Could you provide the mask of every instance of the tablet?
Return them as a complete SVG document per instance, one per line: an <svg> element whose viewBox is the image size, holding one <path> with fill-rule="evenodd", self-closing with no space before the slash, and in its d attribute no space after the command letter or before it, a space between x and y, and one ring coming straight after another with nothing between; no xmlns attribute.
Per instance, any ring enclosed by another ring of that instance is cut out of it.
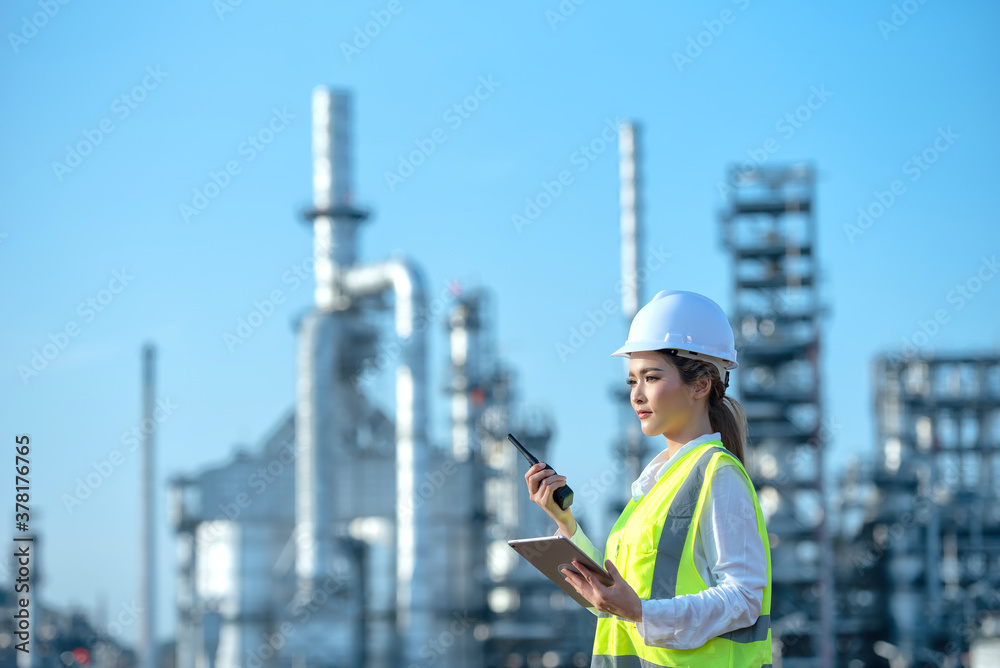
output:
<svg viewBox="0 0 1000 668"><path fill-rule="evenodd" d="M583 607L589 608L594 606L583 597L566 581L560 570L565 569L579 573L572 563L574 559L598 573L599 581L606 586L610 586L614 583L610 575L575 544L563 535L546 537L512 540L507 541L509 545L543 574Z"/></svg>

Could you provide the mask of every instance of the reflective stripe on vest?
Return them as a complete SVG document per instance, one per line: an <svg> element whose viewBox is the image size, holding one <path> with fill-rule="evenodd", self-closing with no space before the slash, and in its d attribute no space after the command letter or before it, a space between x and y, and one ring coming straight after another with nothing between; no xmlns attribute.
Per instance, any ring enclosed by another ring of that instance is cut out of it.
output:
<svg viewBox="0 0 1000 668"><path fill-rule="evenodd" d="M659 668L659 664L654 664L643 660L636 656L621 656L617 657L603 656L595 656L591 666L594 668ZM761 668L772 668L772 663L762 664Z"/></svg>
<svg viewBox="0 0 1000 668"><path fill-rule="evenodd" d="M697 649L685 650L649 647L645 645L634 623L603 613L599 613L591 667L638 668L698 666L711 667L758 667L771 665L770 603L771 595L771 569L768 539L759 502L742 464L717 441L711 441L694 448L672 467L639 502L630 501L615 524L606 544L606 555L642 599L665 599L703 591L709 587L698 572L693 559L693 544L712 479L723 457L728 457L746 477L754 504L757 526L767 557L767 579L760 616L753 625L713 638Z"/></svg>

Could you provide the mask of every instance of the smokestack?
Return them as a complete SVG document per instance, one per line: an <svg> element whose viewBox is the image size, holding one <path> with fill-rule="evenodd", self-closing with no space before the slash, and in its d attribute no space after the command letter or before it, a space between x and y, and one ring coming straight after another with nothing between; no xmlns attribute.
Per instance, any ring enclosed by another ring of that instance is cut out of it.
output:
<svg viewBox="0 0 1000 668"><path fill-rule="evenodd" d="M143 351L143 475L141 487L142 501L142 540L140 552L142 564L141 587L141 600L140 655L142 668L156 668L157 664L155 610L156 612L155 579L154 453L154 435L155 431L154 408L154 395L155 347L151 344L145 344Z"/></svg>
<svg viewBox="0 0 1000 668"><path fill-rule="evenodd" d="M638 125L630 121L623 121L619 127L620 185L620 212L622 276L622 310L627 331L641 304L642 290L638 265L641 234L639 191L641 181L638 168L640 131ZM640 427L631 411L630 403L626 400L623 404L624 423L626 432L624 450L626 483L638 478L644 465L643 438ZM624 358L623 363L625 376L629 373L630 359Z"/></svg>
<svg viewBox="0 0 1000 668"><path fill-rule="evenodd" d="M314 229L314 266L316 311L301 322L299 336L299 369L297 386L296 430L299 455L296 462L296 528L297 542L296 565L302 595L309 597L334 557L331 523L334 516L333 499L334 449L347 447L350 398L345 393L355 394L355 388L345 388L339 375L346 324L343 311L350 305L350 297L343 291L342 276L356 262L356 229L368 214L354 207L351 173L351 97L347 91L333 91L324 86L316 86L312 97L313 179L313 208L304 214Z"/></svg>
<svg viewBox="0 0 1000 668"><path fill-rule="evenodd" d="M432 634L435 600L426 576L433 567L429 554L429 511L417 489L428 473L427 342L427 297L422 273L414 263L401 256L374 265L357 265L356 230L368 212L354 207L350 170L351 106L349 93L317 86L313 95L314 209L305 215L313 221L317 310L304 318L300 327L299 376L297 383L296 435L299 455L296 464L296 564L300 596L309 597L336 550L329 530L335 514L332 491L334 448L349 445L352 408L358 401L358 388L342 375L354 325L362 316L349 307L360 298L394 292L395 335L402 351L396 367L396 625L405 665L422 663L421 649Z"/></svg>
<svg viewBox="0 0 1000 668"><path fill-rule="evenodd" d="M316 86L313 95L313 168L314 210L306 215L314 224L314 250L316 287L315 298L318 309L322 311L341 310L350 302L341 291L340 272L355 263L357 250L356 231L359 223L367 217L367 212L355 208L351 169L351 130L352 114L350 93L345 91L333 91L324 86Z"/></svg>
<svg viewBox="0 0 1000 668"><path fill-rule="evenodd" d="M638 171L639 143L639 127L630 121L620 123L619 132L620 175L620 221L622 244L621 252L622 264L622 308L626 322L630 324L640 305L641 293L638 272L638 250L640 243L641 230L639 226L640 204L638 200L638 189L640 185L640 179Z"/></svg>

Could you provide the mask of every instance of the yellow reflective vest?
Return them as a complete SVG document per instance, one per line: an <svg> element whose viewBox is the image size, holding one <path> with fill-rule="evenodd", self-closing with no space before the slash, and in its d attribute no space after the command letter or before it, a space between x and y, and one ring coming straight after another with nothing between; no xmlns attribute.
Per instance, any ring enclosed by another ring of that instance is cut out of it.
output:
<svg viewBox="0 0 1000 668"><path fill-rule="evenodd" d="M605 554L641 599L665 599L700 592L710 588L697 570L693 557L694 539L715 472L723 458L732 459L749 482L749 477L739 460L717 441L709 441L688 452L639 501L631 500L615 524L608 538ZM599 612L591 668L651 668L655 667L740 668L769 667L772 661L770 618L771 590L771 566L769 544L763 516L756 493L752 492L758 530L767 556L767 579L760 616L754 625L713 638L699 648L684 650L646 646L634 622Z"/></svg>

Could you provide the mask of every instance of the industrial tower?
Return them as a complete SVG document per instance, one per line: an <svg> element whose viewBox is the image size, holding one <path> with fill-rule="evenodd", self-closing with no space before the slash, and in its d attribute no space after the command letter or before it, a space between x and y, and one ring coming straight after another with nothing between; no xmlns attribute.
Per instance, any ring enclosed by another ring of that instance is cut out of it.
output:
<svg viewBox="0 0 1000 668"><path fill-rule="evenodd" d="M879 595L887 601L892 624L888 641L882 644L880 654L902 665L960 665L961 655L972 650L973 665L995 665L1000 649L1000 508L997 504L1000 457L1000 355L932 354L882 355L874 364L878 455L872 480L878 493L870 500L860 555L870 558L865 566L883 565L888 576ZM992 660L975 660L989 651Z"/></svg>
<svg viewBox="0 0 1000 668"><path fill-rule="evenodd" d="M724 247L732 254L734 283L731 315L741 371L735 375L739 399L745 409L749 425L748 471L755 483L768 528L772 563L772 631L775 667L831 668L833 664L833 563L827 530L823 484L823 457L831 435L823 420L820 361L820 320L823 310L819 295L813 172L808 166L796 165L785 168L732 169L723 190L729 208L721 214Z"/></svg>
<svg viewBox="0 0 1000 668"><path fill-rule="evenodd" d="M255 448L241 451L224 464L171 480L172 512L178 552L178 665L189 668L390 668L431 665L437 668L535 666L569 668L586 664L593 631L591 617L517 555L505 541L551 533L545 513L530 502L522 477L526 467L503 437L510 430L543 458L553 431L547 415L522 413L513 398L514 374L499 363L484 294L449 282L442 290L427 291L421 266L401 254L377 263L362 263L359 228L367 213L354 204L351 94L320 86L313 93L313 205L305 216L312 226L315 306L298 321L295 403ZM449 343L446 393L451 407L450 448L431 439L428 352L430 324L444 319Z"/></svg>
<svg viewBox="0 0 1000 668"><path fill-rule="evenodd" d="M641 190L642 184L640 163L641 157L642 126L632 121L622 121L619 126L619 159L621 258L621 306L626 333L636 314L643 304L644 273L639 268L643 235ZM612 526L627 504L630 497L628 491L632 482L638 478L648 461L650 447L632 408L629 386L617 381L609 389L609 395L618 412L619 434L612 446L614 462L621 462L618 489L620 493L610 495L607 506L609 517L608 526ZM628 378L630 359L624 357L622 378Z"/></svg>

